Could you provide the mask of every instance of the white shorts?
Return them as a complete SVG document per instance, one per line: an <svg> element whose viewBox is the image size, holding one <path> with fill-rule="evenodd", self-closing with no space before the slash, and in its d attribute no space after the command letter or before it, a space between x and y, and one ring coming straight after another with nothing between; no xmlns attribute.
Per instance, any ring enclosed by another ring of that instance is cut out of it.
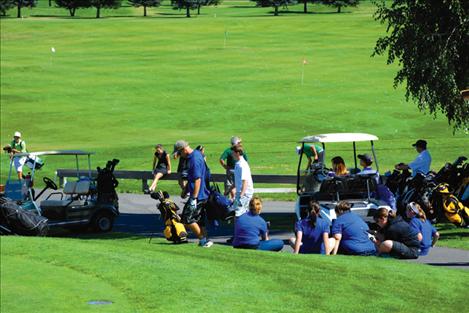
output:
<svg viewBox="0 0 469 313"><path fill-rule="evenodd" d="M15 159L14 157L14 165L17 172L22 172L22 170L27 158L26 157L22 157L20 158L16 157Z"/></svg>
<svg viewBox="0 0 469 313"><path fill-rule="evenodd" d="M240 198L239 202L236 201L233 203L235 211L235 216L238 217L245 213L249 211L249 203L251 199L251 197L244 196Z"/></svg>

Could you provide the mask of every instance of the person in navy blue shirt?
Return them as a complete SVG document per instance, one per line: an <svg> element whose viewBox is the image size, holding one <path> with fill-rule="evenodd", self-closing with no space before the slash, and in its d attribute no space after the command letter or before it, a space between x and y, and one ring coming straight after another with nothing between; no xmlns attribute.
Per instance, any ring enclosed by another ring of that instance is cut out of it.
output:
<svg viewBox="0 0 469 313"><path fill-rule="evenodd" d="M409 224L418 234L418 239L420 242L420 256L425 256L436 243L439 238L439 234L433 225L426 219L426 215L420 205L414 202L412 202L407 205L406 215L410 220Z"/></svg>
<svg viewBox="0 0 469 313"><path fill-rule="evenodd" d="M351 205L346 201L341 201L335 206L335 211L338 217L333 221L332 228L332 233L337 242L336 243L332 254L338 254L336 253L351 255L362 255L364 256L376 254L376 248L372 241L369 238L368 232L369 228L367 224L361 219L361 217L351 212Z"/></svg>
<svg viewBox="0 0 469 313"><path fill-rule="evenodd" d="M399 216L395 216L394 213L386 208L379 208L374 217L375 220L380 229L378 234L380 238L375 238L374 241L378 249L379 254L387 254L393 257L401 259L415 259L419 257L420 244L416 231L410 227L410 225Z"/></svg>
<svg viewBox="0 0 469 313"><path fill-rule="evenodd" d="M283 241L278 239L269 240L267 224L263 218L259 216L262 209L262 201L258 196L254 196L250 201L249 206L249 211L238 217L235 226L233 245L234 248L251 249L270 251L280 251L283 247Z"/></svg>
<svg viewBox="0 0 469 313"><path fill-rule="evenodd" d="M205 247L209 247L213 245L213 242L204 237L205 215L206 205L210 192L207 187L206 183L207 173L207 168L202 151L192 149L187 142L183 140L178 140L174 146L173 154L179 153L183 157L187 159L188 165L188 181L187 188L190 197L183 209L182 218L183 223L189 227L199 239L199 246Z"/></svg>
<svg viewBox="0 0 469 313"><path fill-rule="evenodd" d="M292 238L290 241L294 250L294 254L312 253L329 255L335 245L335 238L329 238L330 228L329 222L321 218L320 213L320 204L316 201L310 201L310 211L308 217L297 222L295 228L296 238Z"/></svg>

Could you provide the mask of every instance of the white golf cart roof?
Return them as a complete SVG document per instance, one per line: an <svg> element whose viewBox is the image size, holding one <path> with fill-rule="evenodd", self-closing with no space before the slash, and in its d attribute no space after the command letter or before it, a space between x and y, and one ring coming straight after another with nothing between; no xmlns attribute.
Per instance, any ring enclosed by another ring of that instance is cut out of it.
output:
<svg viewBox="0 0 469 313"><path fill-rule="evenodd" d="M94 152L90 152L79 150L55 150L57 151L52 151L32 152L20 153L14 154L14 157L24 157L22 156L31 157L35 156L52 155L89 155L87 156L94 154Z"/></svg>
<svg viewBox="0 0 469 313"><path fill-rule="evenodd" d="M363 133L331 133L327 134L320 134L311 136L307 136L303 138L298 142L303 143L311 143L318 142L322 143L335 142L351 142L370 141L374 141L378 140L378 137L374 135Z"/></svg>

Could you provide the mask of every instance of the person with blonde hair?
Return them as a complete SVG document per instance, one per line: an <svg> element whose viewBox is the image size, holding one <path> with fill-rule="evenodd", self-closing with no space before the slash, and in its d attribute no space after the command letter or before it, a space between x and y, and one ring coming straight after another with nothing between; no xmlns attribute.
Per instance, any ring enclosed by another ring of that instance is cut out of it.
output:
<svg viewBox="0 0 469 313"><path fill-rule="evenodd" d="M420 242L420 257L428 254L431 248L435 245L438 240L440 235L433 225L427 220L425 213L419 204L414 202L410 202L407 206L406 215L410 220L409 224L418 234L418 239Z"/></svg>
<svg viewBox="0 0 469 313"><path fill-rule="evenodd" d="M336 176L344 176L349 174L349 172L346 167L345 162L342 157L338 156L335 157L331 159L332 164L332 168L333 172Z"/></svg>
<svg viewBox="0 0 469 313"><path fill-rule="evenodd" d="M278 239L273 239L269 240L267 223L265 221L260 215L262 208L262 202L261 198L257 196L253 196L249 203L249 211L238 217L235 224L235 228L233 244L233 248L250 249L269 251L279 251L283 249L283 241Z"/></svg>
<svg viewBox="0 0 469 313"><path fill-rule="evenodd" d="M297 222L295 228L296 238L291 238L290 240L295 254L312 253L329 255L334 248L335 244L335 238L329 238L330 226L328 222L320 216L320 204L316 201L309 201L310 209L308 217Z"/></svg>

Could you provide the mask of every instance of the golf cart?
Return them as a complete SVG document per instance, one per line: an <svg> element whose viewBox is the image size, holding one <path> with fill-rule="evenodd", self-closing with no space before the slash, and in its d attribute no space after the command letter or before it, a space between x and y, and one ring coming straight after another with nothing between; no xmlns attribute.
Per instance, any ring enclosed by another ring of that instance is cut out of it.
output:
<svg viewBox="0 0 469 313"><path fill-rule="evenodd" d="M321 216L331 223L336 217L334 208L339 201L344 200L348 201L352 206L351 210L362 217L367 222L371 222L374 212L380 207L387 207L390 211L391 207L388 204L378 198L378 184L380 183L379 168L374 147L374 141L378 140L377 136L361 133L332 133L304 137L300 141L301 146L298 147L299 155L299 160L297 172L297 191L298 197L295 208L298 219L305 218L308 214L309 203L312 199L318 201L321 207ZM315 144L322 145L323 153L322 159L325 160L326 148L326 143L347 143L352 142L353 150L354 167L348 169L351 174L344 176L337 176L329 169L325 167L324 162L320 163L313 163L307 170L303 171L302 168L303 152L306 144ZM357 165L357 151L356 142L364 142L371 142L371 150L373 157L376 171L372 173L361 173Z"/></svg>
<svg viewBox="0 0 469 313"><path fill-rule="evenodd" d="M106 167L101 170L98 166L98 175L96 181L92 176L90 156L95 153L76 150L65 150L61 151L52 151L28 153L17 153L12 158L26 158L32 173L24 180L12 180L12 169L15 160L11 159L8 179L5 186L5 196L18 204L21 209L33 212L48 219L49 228L56 227L77 229L82 226L90 226L94 231L105 232L112 230L114 219L119 215L117 195L115 189L117 182L113 174L114 168L118 160L109 161ZM62 191L58 191L58 187L54 181L47 177L42 177L45 187L36 194L33 187L37 172L36 162L39 160L38 156L75 156L77 179L66 181ZM79 177L79 157L87 157L88 165L88 176ZM42 195L48 190L53 190L46 196Z"/></svg>

